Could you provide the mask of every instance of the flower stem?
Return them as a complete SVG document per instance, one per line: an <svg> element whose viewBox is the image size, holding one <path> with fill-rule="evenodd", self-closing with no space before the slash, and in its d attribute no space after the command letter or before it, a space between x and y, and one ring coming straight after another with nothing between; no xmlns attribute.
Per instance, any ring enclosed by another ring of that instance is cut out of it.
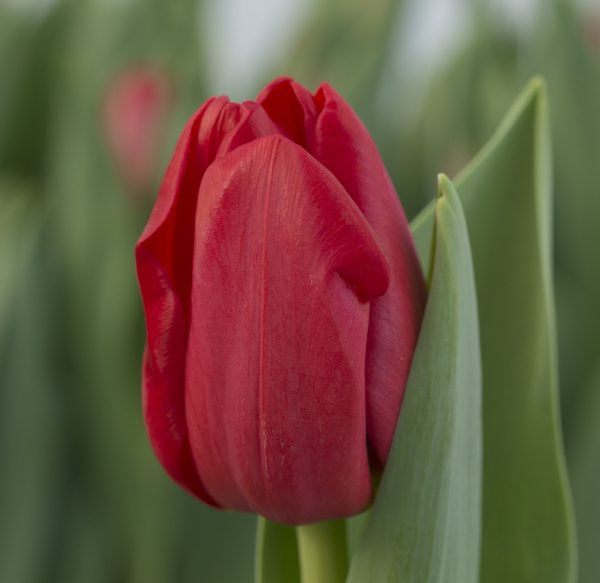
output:
<svg viewBox="0 0 600 583"><path fill-rule="evenodd" d="M344 583L347 574L348 564L345 523L344 519L301 526L297 526L297 536L302 583Z"/></svg>

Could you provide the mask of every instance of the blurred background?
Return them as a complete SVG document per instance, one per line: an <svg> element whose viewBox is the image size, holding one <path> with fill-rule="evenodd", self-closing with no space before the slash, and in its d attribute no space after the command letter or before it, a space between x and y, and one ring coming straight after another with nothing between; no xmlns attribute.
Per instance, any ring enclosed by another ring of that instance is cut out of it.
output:
<svg viewBox="0 0 600 583"><path fill-rule="evenodd" d="M251 99L274 75L292 75L313 90L325 79L334 85L358 111L375 138L410 218L434 196L437 171L454 175L485 142L529 77L540 72L548 81L553 129L555 188L555 277L558 317L563 426L577 514L582 583L600 581L600 38L600 3L559 0L494 2L477 0L176 0L1 0L0 17L0 583L90 583L251 582L255 517L212 511L189 497L168 480L151 453L140 412L140 369L144 329L134 267L133 246L149 214L162 173L184 122L209 95L226 93L236 100Z"/></svg>

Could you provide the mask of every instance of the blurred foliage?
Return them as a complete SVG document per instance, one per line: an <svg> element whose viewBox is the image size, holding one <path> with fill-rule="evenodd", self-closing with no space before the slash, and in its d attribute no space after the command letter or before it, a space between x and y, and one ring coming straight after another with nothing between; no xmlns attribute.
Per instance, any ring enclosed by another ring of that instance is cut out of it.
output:
<svg viewBox="0 0 600 583"><path fill-rule="evenodd" d="M200 30L207 0L157 1L57 0L41 11L0 3L0 462L4 469L0 483L0 581L26 583L81 582L251 581L252 573L254 517L214 512L184 494L165 477L147 443L141 416L139 371L144 335L132 250L153 202L127 193L102 136L101 117L102 102L112 79L124 68L149 63L170 72L176 99L154 179L156 184L184 121L207 96L203 40ZM471 1L473 23L459 47L449 54L420 91L411 92L411 75L393 72L398 35L405 34L409 0L314 2L310 17L291 44L286 70L311 88L326 79L351 101L374 135L410 218L434 197L437 172L455 175L488 138L526 79L536 72L547 77L553 135L555 179L555 266L563 424L578 521L581 582L594 583L600 576L600 507L595 496L600 488L600 308L600 261L596 258L600 245L600 114L600 15L576 10L568 0L545 2L527 32L513 30L496 17L486 2ZM406 106L413 113L408 117L399 114Z"/></svg>
<svg viewBox="0 0 600 583"><path fill-rule="evenodd" d="M386 61L392 47L397 18L404 4L404 0L382 0L375 2L368 0L332 0L314 4L313 17L299 35L292 49L286 72L309 87L323 81L329 82L349 100L362 117L372 114L373 93L370 89L377 86L385 69Z"/></svg>

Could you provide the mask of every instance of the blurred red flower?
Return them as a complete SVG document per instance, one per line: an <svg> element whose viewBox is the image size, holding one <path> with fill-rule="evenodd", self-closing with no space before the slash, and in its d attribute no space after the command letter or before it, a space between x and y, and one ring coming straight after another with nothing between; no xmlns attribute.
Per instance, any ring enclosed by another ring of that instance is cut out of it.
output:
<svg viewBox="0 0 600 583"><path fill-rule="evenodd" d="M152 192L159 162L160 150L173 100L173 91L171 82L166 72L156 67L148 65L132 67L121 72L109 85L103 106L103 127L106 140L128 192L138 195Z"/></svg>

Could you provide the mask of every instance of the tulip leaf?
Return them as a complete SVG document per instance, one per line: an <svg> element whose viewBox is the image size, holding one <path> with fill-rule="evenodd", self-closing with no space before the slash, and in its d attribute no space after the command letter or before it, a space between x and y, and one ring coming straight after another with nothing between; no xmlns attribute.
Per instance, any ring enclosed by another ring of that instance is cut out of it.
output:
<svg viewBox="0 0 600 583"><path fill-rule="evenodd" d="M576 567L573 513L566 473L559 416L556 339L551 266L551 165L546 94L543 81L534 78L528 85L490 141L456 181L465 213L472 247L479 313L482 354L483 398L483 500L481 579L483 583L527 582L562 583L575 580ZM433 208L429 207L414 221L413 229L422 259L426 261L433 222Z"/></svg>
<svg viewBox="0 0 600 583"><path fill-rule="evenodd" d="M0 532L0 581L16 581L27 583L47 580L47 574L57 549L57 541L61 532L60 511L62 503L61 495L66 485L63 471L65 462L60 431L63 419L56 397L60 386L52 359L58 321L53 308L54 278L43 255L48 241L44 237L43 222L37 211L39 207L27 200L27 190L2 180L0 186L0 234L0 258L3 276L11 281L10 292L3 300L7 302L3 308L8 310L0 322L0 467L4 468L0 485L0 514L2 521ZM12 256L5 256L6 249Z"/></svg>
<svg viewBox="0 0 600 583"><path fill-rule="evenodd" d="M296 533L295 528L270 521L260 516L257 523L256 544L256 563L255 583L300 583L300 573Z"/></svg>
<svg viewBox="0 0 600 583"><path fill-rule="evenodd" d="M596 368L587 384L582 387L585 392L577 414L577 426L573 427L569 447L569 467L578 519L578 539L581 559L580 568L580 583L590 583L598 581L600 570L600 556L598 552L598 531L600 523L600 506L598 502L598 492L600 492L600 473L598 469L600 462L600 424L597 419L600 408L600 358Z"/></svg>
<svg viewBox="0 0 600 583"><path fill-rule="evenodd" d="M436 229L432 260L429 297L392 449L366 530L354 553L348 581L352 583L398 581L420 583L426 582L475 583L478 579L480 532L481 454L481 379L477 309L471 255L464 216L459 200L450 181L442 175L439 182L439 194L436 204Z"/></svg>
<svg viewBox="0 0 600 583"><path fill-rule="evenodd" d="M600 329L600 311L597 306L600 293L600 262L597 257L600 246L600 165L597 160L600 149L600 60L598 56L598 44L597 11L581 11L579 4L555 0L547 9L552 16L550 25L543 30L537 52L539 65L547 76L553 104L553 130L560 137L555 146L556 173L555 204L557 223L556 278L562 414L568 465L572 481L579 551L579 583L597 583L600 577L600 554L597 547L600 536L600 506L597 502L597 494L600 490L600 458L598 446L600 442L600 370L598 333Z"/></svg>

